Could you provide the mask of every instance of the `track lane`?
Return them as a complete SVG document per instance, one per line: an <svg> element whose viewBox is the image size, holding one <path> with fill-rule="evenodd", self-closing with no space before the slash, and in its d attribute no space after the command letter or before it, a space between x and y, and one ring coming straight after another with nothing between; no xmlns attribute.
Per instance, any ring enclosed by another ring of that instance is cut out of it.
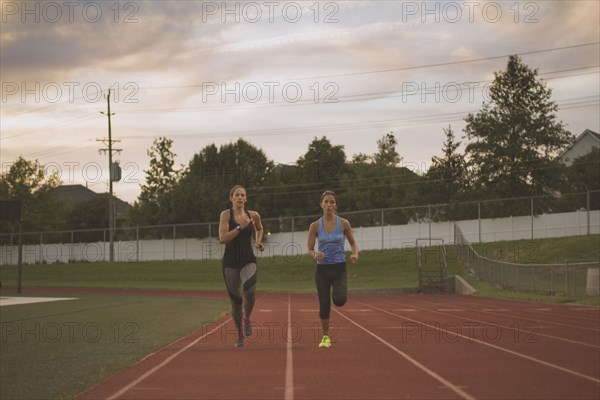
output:
<svg viewBox="0 0 600 400"><path fill-rule="evenodd" d="M320 337L318 325L318 311L314 306L319 304L315 296L295 295L293 302L295 309L293 320L299 323L303 332L307 332L294 345L294 368L297 399L359 399L364 400L389 399L474 399L462 389L459 382L451 382L408 357L403 352L378 338L354 323L352 318L348 318L346 314L361 314L361 307L357 307L356 295L350 293L348 302L342 309L332 308L331 321L333 347L328 349L317 348Z"/></svg>
<svg viewBox="0 0 600 400"><path fill-rule="evenodd" d="M584 369L594 375L588 375L545 360L535 360L525 353L528 345L501 342L497 344L488 343L470 334L459 336L454 334L455 329L447 330L437 328L449 323L448 319L440 320L438 325L426 312L412 312L410 307L405 306L405 315L386 310L390 308L398 308L398 304L391 304L384 300L377 302L372 299L360 302L363 308L371 306L375 312L361 314L356 318L388 341L404 349L410 355L427 365L432 365L434 370L454 381L462 379L467 375L466 389L478 398L517 399L565 398L574 399L596 399L600 391L598 371L598 359L594 357L589 358ZM390 318L396 321L397 329L391 329L392 322ZM424 337L419 330L426 323ZM545 350L552 352L553 346ZM388 296L375 296L382 299ZM439 305L446 307L446 303Z"/></svg>
<svg viewBox="0 0 600 400"><path fill-rule="evenodd" d="M131 400L186 399L276 399L295 400L346 399L355 400L404 399L560 399L597 400L600 389L599 360L593 361L595 354L583 346L544 337L534 347L529 343L515 343L510 335L493 343L484 344L483 330L475 330L461 337L438 329L441 340L435 340L436 325L462 327L472 319L491 324L516 318L520 321L528 314L521 310L506 316L504 311L495 313L509 319L466 308L468 302L461 296L385 295L349 294L349 302L342 308L332 308L332 349L319 349L318 302L314 294L267 293L258 299L253 316L255 332L244 349L233 348L235 334L232 320L225 318L167 347L78 396L78 400L115 398ZM476 302L468 308L516 309L516 302ZM424 340L414 328L424 323L430 325ZM560 323L559 317L553 316L555 322ZM594 332L583 330L588 336Z"/></svg>
<svg viewBox="0 0 600 400"><path fill-rule="evenodd" d="M422 300L418 303L410 302L411 307L436 313L448 312L454 315L454 318L465 321L471 321L480 325L487 324L494 324L500 327L507 332L511 332L516 341L524 340L528 337L532 339L539 336L586 347L589 349L600 349L600 335L596 335L592 332L585 330L580 330L565 326L558 326L554 324L543 325L526 318L513 316L510 309L503 309L507 311L500 313L491 313L462 305L454 305L453 308L434 308L439 305L431 301L424 301Z"/></svg>

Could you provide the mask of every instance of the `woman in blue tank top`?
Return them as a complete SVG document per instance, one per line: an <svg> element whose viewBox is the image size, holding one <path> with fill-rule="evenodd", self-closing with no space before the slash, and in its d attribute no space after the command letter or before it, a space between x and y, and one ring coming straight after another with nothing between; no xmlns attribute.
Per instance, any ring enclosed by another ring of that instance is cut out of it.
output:
<svg viewBox="0 0 600 400"><path fill-rule="evenodd" d="M319 313L323 337L318 347L331 348L331 340L329 336L329 323L331 303L332 298L334 304L339 307L343 306L347 299L347 283L346 262L344 250L345 239L347 239L352 249L351 260L355 263L358 259L358 247L353 235L349 221L336 215L337 207L337 199L335 193L331 191L326 191L321 195L320 204L324 215L310 225L308 241L308 254L317 263L315 278L319 301ZM318 242L318 250L315 251L315 242Z"/></svg>

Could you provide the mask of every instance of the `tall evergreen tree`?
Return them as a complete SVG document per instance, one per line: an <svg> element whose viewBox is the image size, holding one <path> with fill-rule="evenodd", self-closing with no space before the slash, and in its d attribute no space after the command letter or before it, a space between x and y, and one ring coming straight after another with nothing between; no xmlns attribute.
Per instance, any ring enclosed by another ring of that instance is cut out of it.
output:
<svg viewBox="0 0 600 400"><path fill-rule="evenodd" d="M470 141L466 148L470 168L474 178L474 189L483 198L505 198L546 194L559 188L561 179L557 179L558 163L555 159L556 155L573 140L573 137L556 118L557 105L551 99L551 90L537 77L538 73L524 64L518 56L511 56L505 71L495 72L495 78L489 90L490 99L476 115L470 114L465 119L467 124L464 130ZM512 213L511 206L505 204L506 212Z"/></svg>
<svg viewBox="0 0 600 400"><path fill-rule="evenodd" d="M469 185L468 181L466 165L463 155L457 152L461 142L456 140L451 125L444 131L446 139L442 147L443 157L432 156L432 163L425 176L425 181L419 187L420 198L430 204L450 204L461 200L463 194ZM446 208L435 210L434 218L455 218L454 212L454 207L451 205Z"/></svg>
<svg viewBox="0 0 600 400"><path fill-rule="evenodd" d="M396 150L396 146L398 143L392 131L377 141L378 148L378 152L373 155L373 160L375 164L380 166L395 167L399 164L402 159Z"/></svg>
<svg viewBox="0 0 600 400"><path fill-rule="evenodd" d="M168 196L180 177L180 172L174 169L174 160L176 155L172 151L173 140L164 137L160 137L154 140L153 145L146 153L150 157L149 168L145 172L145 182L141 187L141 192L138 199L132 207L129 215L130 223L147 225L167 223L171 222L171 208L169 204Z"/></svg>

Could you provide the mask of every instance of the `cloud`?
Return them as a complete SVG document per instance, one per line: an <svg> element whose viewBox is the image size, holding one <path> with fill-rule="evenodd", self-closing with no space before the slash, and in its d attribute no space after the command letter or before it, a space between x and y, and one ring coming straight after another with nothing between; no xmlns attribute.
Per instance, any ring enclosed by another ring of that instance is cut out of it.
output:
<svg viewBox="0 0 600 400"><path fill-rule="evenodd" d="M459 136L463 115L480 107L481 95L470 101L453 102L434 94L406 96L407 85L416 84L418 88L493 79L493 72L505 69L507 59L498 56L563 47L599 40L599 3L586 1L502 2L403 2L395 1L278 2L271 20L266 2L260 2L262 15L258 21L246 2L227 2L239 10L224 16L222 8L213 13L205 7L225 2L176 1L94 2L28 2L27 7L39 7L39 15L8 11L6 4L21 6L26 2L4 2L0 40L0 75L2 82L2 159L11 159L22 153L45 161L104 162L95 139L106 135L106 119L98 112L106 109L105 90L112 88L113 135L123 138L123 160L134 162L143 170L148 162L146 152L155 136L174 137L178 163L186 164L196 152L209 143L223 144L242 136L264 149L268 157L284 164L301 157L312 138L327 135L335 144L344 144L347 155L376 152L376 140L391 129L399 136L405 160L426 162L441 149L443 130L450 122ZM524 61L541 72L575 71L548 75L556 100L598 95L597 84L592 69L580 69L598 63L599 47L593 46L542 52L523 56ZM588 128L598 130L597 106L562 110L559 116L576 131ZM249 92L206 97L207 84L215 83L234 91L262 87L260 102L252 103ZM296 104L281 93L285 83L300 85L303 96ZM78 4L71 19L66 9L57 21L48 4ZM494 21L491 7L482 15L484 6L494 3L502 6L502 17ZM302 18L292 23L295 4L301 5ZM276 82L274 102L269 100L267 84ZM340 103L325 103L323 98L332 94ZM466 4L478 4L471 18ZM53 95L57 84L63 96ZM101 18L93 13L100 6ZM282 14L287 3L289 14Z"/></svg>

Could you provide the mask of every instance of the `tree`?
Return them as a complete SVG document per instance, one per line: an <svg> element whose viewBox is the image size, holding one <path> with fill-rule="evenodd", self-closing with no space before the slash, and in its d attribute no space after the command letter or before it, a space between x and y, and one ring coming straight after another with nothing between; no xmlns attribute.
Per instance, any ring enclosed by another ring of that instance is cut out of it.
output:
<svg viewBox="0 0 600 400"><path fill-rule="evenodd" d="M468 183L466 163L463 155L457 152L461 142L455 142L454 132L450 126L444 130L446 139L442 147L443 157L432 156L432 163L425 176L425 181L419 187L420 198L430 204L449 204L460 200L462 195L468 187ZM456 218L454 211L454 206L452 204L446 208L435 210L434 219Z"/></svg>
<svg viewBox="0 0 600 400"><path fill-rule="evenodd" d="M551 91L545 83L537 80L537 70L532 70L520 60L519 56L510 56L506 71L495 72L495 78L489 90L490 101L484 103L482 108L476 115L470 114L465 119L467 124L464 130L467 138L471 140L466 148L469 164L474 180L474 188L481 198L505 198L536 195L554 192L561 184L557 176L558 162L554 160L556 155L573 140L573 136L566 130L562 122L557 122L556 117L557 105L551 99ZM517 210L505 204L505 211L511 214Z"/></svg>
<svg viewBox="0 0 600 400"><path fill-rule="evenodd" d="M378 152L373 155L373 160L376 165L394 167L398 165L402 159L398 153L395 148L398 143L392 131L377 141L378 147Z"/></svg>
<svg viewBox="0 0 600 400"><path fill-rule="evenodd" d="M570 192L585 192L590 191L590 206L591 211L600 209L600 193L597 192L600 190L600 148L594 147L590 152L575 159L571 165L567 168L567 183L566 190ZM587 198L580 200L578 204L567 209L580 208L583 206L587 207ZM567 201L570 205L572 202Z"/></svg>
<svg viewBox="0 0 600 400"><path fill-rule="evenodd" d="M149 169L145 171L146 178L145 184L141 185L141 193L136 202L132 207L129 215L130 221L136 224L158 224L170 222L170 208L168 200L168 196L180 177L180 172L174 169L174 159L176 155L171 150L173 140L161 137L154 140L153 145L146 153L150 158L150 164Z"/></svg>
<svg viewBox="0 0 600 400"><path fill-rule="evenodd" d="M263 151L240 138L238 141L224 145L218 148L213 144L207 146L194 156L181 178L175 186L170 197L173 210L172 219L173 223L190 222L212 222L218 219L219 213L229 205L228 198L231 187L237 184L245 186L248 190L248 208L261 210L261 216L267 216L270 198L261 195L260 186L269 181L273 167L273 162L269 161Z"/></svg>
<svg viewBox="0 0 600 400"><path fill-rule="evenodd" d="M68 205L51 194L52 190L59 186L61 182L57 172L50 175L46 175L46 168L38 160L32 161L27 160L20 156L10 167L8 171L0 176L0 200L20 200L22 204L22 212L24 231L38 231L57 230L62 228ZM1 231L12 231L15 227L3 222Z"/></svg>
<svg viewBox="0 0 600 400"><path fill-rule="evenodd" d="M332 145L328 138L323 136L320 140L316 136L309 145L306 153L297 160L300 178L298 179L299 187L303 190L297 190L301 193L292 194L287 197L290 210L305 210L305 213L312 214L319 211L318 202L321 192L328 189L335 190L339 188L344 176L346 168L346 157L343 145ZM340 193L337 193L339 201Z"/></svg>
<svg viewBox="0 0 600 400"><path fill-rule="evenodd" d="M371 159L372 158L368 155L364 153L358 153L353 155L351 163L354 164L368 164Z"/></svg>
<svg viewBox="0 0 600 400"><path fill-rule="evenodd" d="M178 177L178 173L174 168L174 159L176 155L171 150L173 140L161 137L153 141L153 147L146 153L150 158L150 168L146 172L146 183L142 187L142 197L152 202L157 202L160 197L171 190L177 181Z"/></svg>
<svg viewBox="0 0 600 400"><path fill-rule="evenodd" d="M333 145L324 135L321 139L315 137L309 145L306 153L297 160L297 164L302 170L302 175L307 182L325 182L338 181L346 161L346 158L343 145Z"/></svg>

